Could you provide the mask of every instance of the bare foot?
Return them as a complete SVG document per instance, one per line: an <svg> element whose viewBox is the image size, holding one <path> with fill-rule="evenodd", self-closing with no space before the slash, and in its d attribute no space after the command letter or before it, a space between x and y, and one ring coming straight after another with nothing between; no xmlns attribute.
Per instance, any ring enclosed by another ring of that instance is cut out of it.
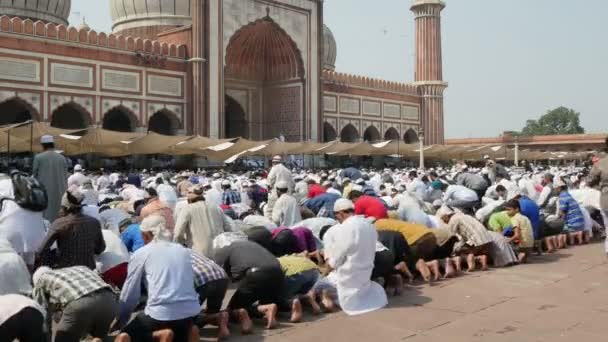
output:
<svg viewBox="0 0 608 342"><path fill-rule="evenodd" d="M456 275L456 271L450 259L448 257L445 261L445 278L450 278L455 276Z"/></svg>
<svg viewBox="0 0 608 342"><path fill-rule="evenodd" d="M467 260L468 268L467 272L474 272L476 268L475 259L474 254L470 254L468 255L467 256Z"/></svg>
<svg viewBox="0 0 608 342"><path fill-rule="evenodd" d="M461 261L462 261L460 256L457 256L452 258L452 262L454 263L456 270L456 275L457 275L462 272L462 268Z"/></svg>
<svg viewBox="0 0 608 342"><path fill-rule="evenodd" d="M434 260L432 261L427 263L427 265L430 269L433 275L433 280L435 281L439 281L441 277L440 271L439 268L439 264L438 260Z"/></svg>
<svg viewBox="0 0 608 342"><path fill-rule="evenodd" d="M325 309L325 312L330 313L335 312L336 310L336 306L332 298L328 292L327 290L323 290L321 296L321 301Z"/></svg>
<svg viewBox="0 0 608 342"><path fill-rule="evenodd" d="M403 286L404 286L403 279L400 274L397 274L392 276L395 287L394 290L394 294L395 296L399 296L402 294Z"/></svg>
<svg viewBox="0 0 608 342"><path fill-rule="evenodd" d="M424 261L425 260L420 259L416 264L416 269L418 270L422 277L425 282L431 282L431 272L428 266Z"/></svg>
<svg viewBox="0 0 608 342"><path fill-rule="evenodd" d="M237 314L238 320L241 326L241 330L242 334L248 334L252 333L253 327L253 323L248 313L245 309L239 309L238 311L237 309Z"/></svg>
<svg viewBox="0 0 608 342"><path fill-rule="evenodd" d="M312 313L315 315L319 315L321 312L321 308L317 301L316 296L316 294L312 291L310 291L307 296L307 297L312 309Z"/></svg>
<svg viewBox="0 0 608 342"><path fill-rule="evenodd" d="M260 312L264 313L266 320L267 320L266 329L272 329L276 327L277 326L277 322L276 317L278 310L278 308L276 304L267 304L269 305L264 305L257 307Z"/></svg>
<svg viewBox="0 0 608 342"><path fill-rule="evenodd" d="M292 313L290 321L292 323L297 323L301 321L302 317L302 306L300 300L296 298L296 299L293 300L292 305Z"/></svg>
<svg viewBox="0 0 608 342"><path fill-rule="evenodd" d="M218 339L226 338L230 336L230 332L228 328L229 318L229 316L227 312L220 312L218 315L218 326L219 328Z"/></svg>
<svg viewBox="0 0 608 342"><path fill-rule="evenodd" d="M489 269L488 264L488 259L486 255L483 255L476 257L476 260L480 262L481 266L481 270L483 271L487 271Z"/></svg>

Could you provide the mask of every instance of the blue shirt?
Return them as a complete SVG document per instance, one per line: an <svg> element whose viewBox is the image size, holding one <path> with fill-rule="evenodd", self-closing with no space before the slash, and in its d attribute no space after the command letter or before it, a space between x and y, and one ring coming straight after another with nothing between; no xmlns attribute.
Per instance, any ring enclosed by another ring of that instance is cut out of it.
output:
<svg viewBox="0 0 608 342"><path fill-rule="evenodd" d="M324 208L325 217L334 218L333 207L335 203L342 196L332 193L327 193L327 192L310 199L306 201L305 206L309 209L315 214L319 214L322 208Z"/></svg>
<svg viewBox="0 0 608 342"><path fill-rule="evenodd" d="M569 230L573 230L578 231L583 230L585 221L579 205L574 198L570 195L568 191L562 191L559 196L559 211L565 214L564 219Z"/></svg>
<svg viewBox="0 0 608 342"><path fill-rule="evenodd" d="M235 191L231 190L225 190L223 194L222 199L222 203L225 205L230 205L234 204L242 202L241 201L241 197L239 193Z"/></svg>
<svg viewBox="0 0 608 342"><path fill-rule="evenodd" d="M533 201L527 197L522 196L519 200L521 214L528 218L531 223L534 235L534 240L540 240L541 236L540 235L540 228L541 224L540 215L540 209L538 205Z"/></svg>
<svg viewBox="0 0 608 342"><path fill-rule="evenodd" d="M120 309L119 322L120 326L127 322L132 312L140 301L142 285L146 286L148 295L146 306L144 310L145 314L159 321L168 321L179 320L193 317L200 313L199 297L194 288L194 276L191 251L178 244L161 241L154 241L136 251L131 257L128 267L128 274L120 296Z"/></svg>
<svg viewBox="0 0 608 342"><path fill-rule="evenodd" d="M136 251L145 245L141 233L139 224L130 224L121 234L121 239L127 248L127 249L131 254Z"/></svg>

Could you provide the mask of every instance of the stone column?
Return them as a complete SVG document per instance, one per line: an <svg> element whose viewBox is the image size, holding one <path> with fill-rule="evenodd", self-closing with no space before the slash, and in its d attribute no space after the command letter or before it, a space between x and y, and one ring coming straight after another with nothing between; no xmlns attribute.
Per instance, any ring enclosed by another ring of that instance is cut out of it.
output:
<svg viewBox="0 0 608 342"><path fill-rule="evenodd" d="M192 16L192 47L190 63L191 73L191 113L192 117L190 121L192 125L190 131L194 134L198 134L203 136L207 136L206 113L205 99L206 91L206 77L205 72L206 68L205 51L205 5L206 1L202 0L191 0Z"/></svg>
<svg viewBox="0 0 608 342"><path fill-rule="evenodd" d="M445 3L440 0L415 0L410 10L415 14L416 32L416 49L415 84L421 97L421 115L422 129L424 130L425 144L444 144L444 126L443 93L448 84L443 82L442 61L441 20L441 12L445 7Z"/></svg>

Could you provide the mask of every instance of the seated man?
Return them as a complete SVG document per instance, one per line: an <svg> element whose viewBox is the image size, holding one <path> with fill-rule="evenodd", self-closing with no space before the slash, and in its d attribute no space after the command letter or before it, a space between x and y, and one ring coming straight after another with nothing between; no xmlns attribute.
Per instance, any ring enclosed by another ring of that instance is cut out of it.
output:
<svg viewBox="0 0 608 342"><path fill-rule="evenodd" d="M233 281L238 282L238 287L228 305L231 315L241 323L242 333L250 333L252 329L252 324L247 311L253 314L264 314L267 322L266 329L272 329L277 325L276 316L279 308L283 311L289 311L289 306L281 296L284 287L285 277L278 260L266 249L256 242L248 241L236 241L229 245L215 251L214 261L226 271ZM259 306L254 306L255 302L259 302Z"/></svg>
<svg viewBox="0 0 608 342"><path fill-rule="evenodd" d="M199 332L194 323L194 319L200 312L199 298L194 288L194 274L192 270L191 252L179 244L173 243L171 234L166 227L164 218L157 214L152 214L144 219L141 225L142 236L146 245L135 252L130 259L127 278L120 296L120 313L117 323L124 333L128 334L133 341L152 341L156 339L170 340L168 336L174 336L174 341L197 341ZM143 286L147 289L147 301L144 311L138 314L129 324L125 326L131 314L140 301Z"/></svg>
<svg viewBox="0 0 608 342"><path fill-rule="evenodd" d="M112 322L118 313L118 305L116 298L109 285L104 282L95 272L84 266L74 266L53 270L47 267L40 267L33 275L34 290L33 297L42 307L47 309L47 317L51 317L56 313L61 312L61 319L56 327L56 341L77 341L89 335L95 338L105 338ZM121 340L127 337L122 335Z"/></svg>
<svg viewBox="0 0 608 342"><path fill-rule="evenodd" d="M325 247L325 256L330 270L335 270L336 282L339 301L344 312L350 315L364 314L381 308L388 304L386 295L382 287L370 280L373 269L377 238L377 232L369 222L360 217L355 216L355 206L350 200L340 199L334 204L334 213L340 224L334 226L324 235L323 240Z"/></svg>
<svg viewBox="0 0 608 342"><path fill-rule="evenodd" d="M502 233L512 227L511 218L508 214L508 211L502 211L491 214L488 224L490 230L498 233Z"/></svg>
<svg viewBox="0 0 608 342"><path fill-rule="evenodd" d="M417 270L426 282L433 280L438 281L441 276L439 268L439 263L436 259L435 254L437 247L437 243L436 238L431 229L425 226L392 219L383 219L375 222L374 225L378 231L391 231L400 233L404 237L411 249L413 261ZM447 271L448 265L445 266Z"/></svg>
<svg viewBox="0 0 608 342"><path fill-rule="evenodd" d="M579 205L574 199L568 191L568 187L561 178L557 178L554 184L559 194L558 204L560 217L565 221L564 233L568 234L570 244L574 245L576 239L576 244L581 244L584 242L583 235L585 221Z"/></svg>

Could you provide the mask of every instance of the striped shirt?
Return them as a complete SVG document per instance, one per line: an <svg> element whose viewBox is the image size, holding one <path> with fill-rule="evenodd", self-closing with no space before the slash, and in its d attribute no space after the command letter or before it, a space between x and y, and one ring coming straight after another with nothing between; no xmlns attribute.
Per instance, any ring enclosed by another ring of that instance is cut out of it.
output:
<svg viewBox="0 0 608 342"><path fill-rule="evenodd" d="M47 272L42 275L35 285L33 293L33 297L37 302L46 307L48 303L64 309L68 304L72 302L104 288L111 289L109 285L100 278L97 273L84 266L70 267L52 270Z"/></svg>
<svg viewBox="0 0 608 342"><path fill-rule="evenodd" d="M467 244L476 247L484 245L493 242L492 237L483 224L476 220L474 217L460 213L456 213L451 217L448 225L448 229L451 233L456 234L461 236Z"/></svg>
<svg viewBox="0 0 608 342"><path fill-rule="evenodd" d="M191 250L193 273L194 271L194 285L196 289L212 281L223 279L229 278L223 268L218 265L212 260Z"/></svg>
<svg viewBox="0 0 608 342"><path fill-rule="evenodd" d="M239 193L235 191L231 190L227 190L223 192L222 199L222 204L227 205L229 205L242 202L241 201L241 197Z"/></svg>
<svg viewBox="0 0 608 342"><path fill-rule="evenodd" d="M559 196L559 211L565 214L564 219L569 230L583 230L585 221L579 205L576 201L570 194L568 191L562 191Z"/></svg>

